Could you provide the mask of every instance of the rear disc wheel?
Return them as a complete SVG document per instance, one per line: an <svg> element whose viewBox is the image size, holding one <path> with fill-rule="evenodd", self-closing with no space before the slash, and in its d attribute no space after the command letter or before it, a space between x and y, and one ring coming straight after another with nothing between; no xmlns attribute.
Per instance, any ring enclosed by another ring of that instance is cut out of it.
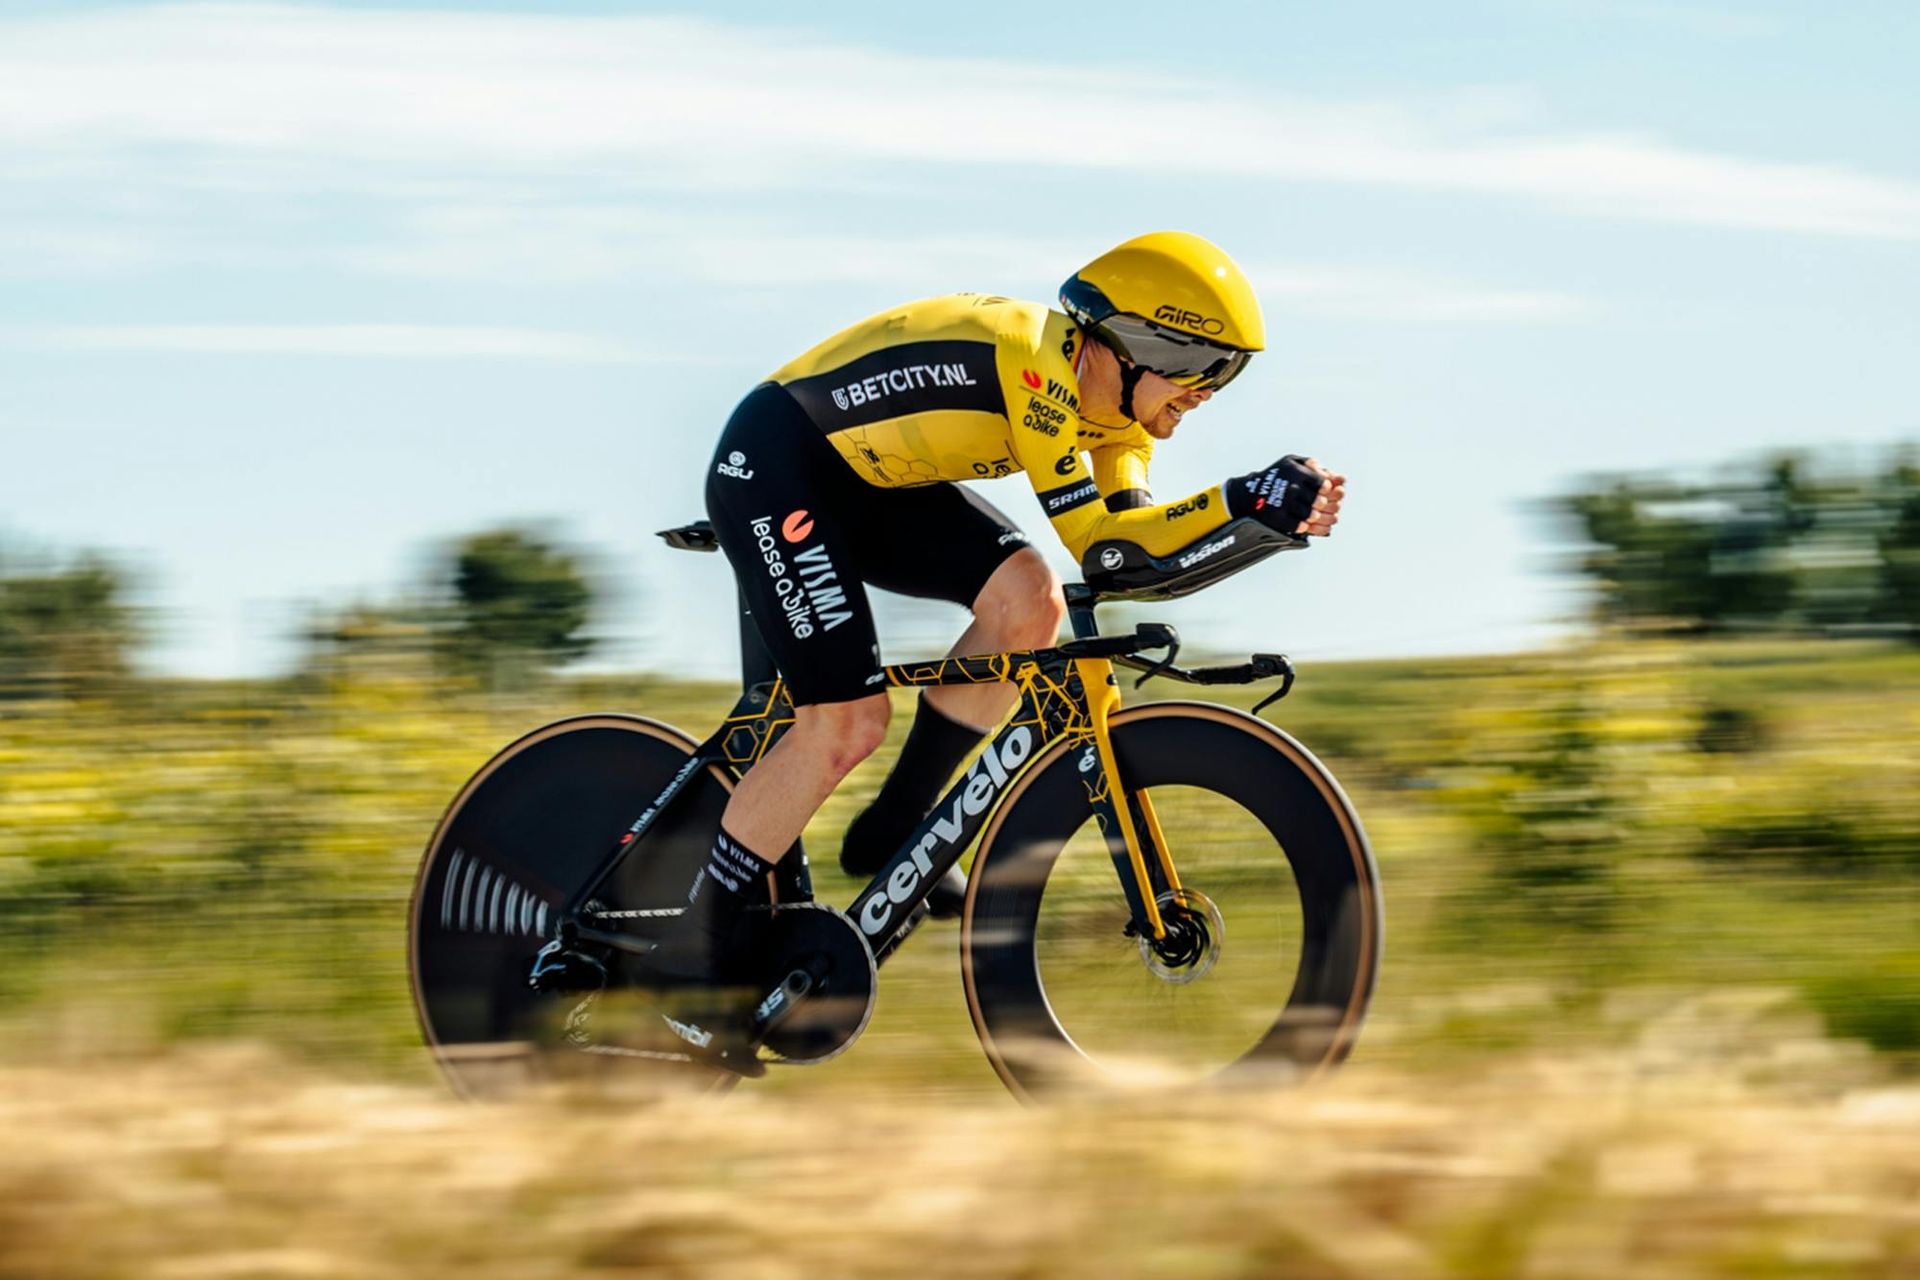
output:
<svg viewBox="0 0 1920 1280"><path fill-rule="evenodd" d="M409 966L416 1008L426 1042L456 1090L469 1097L494 1096L541 1082L583 1080L601 1088L728 1090L740 1077L639 1044L622 1044L621 1025L657 1022L616 980L608 992L538 993L526 982L536 952L552 937L558 913L634 821L687 763L696 745L672 727L639 717L609 714L577 717L550 724L512 743L481 768L456 796L430 839L416 879L409 919ZM639 932L646 911L675 912L707 853L734 781L725 769L709 764L655 821L641 846L602 887L593 905L614 927Z"/></svg>

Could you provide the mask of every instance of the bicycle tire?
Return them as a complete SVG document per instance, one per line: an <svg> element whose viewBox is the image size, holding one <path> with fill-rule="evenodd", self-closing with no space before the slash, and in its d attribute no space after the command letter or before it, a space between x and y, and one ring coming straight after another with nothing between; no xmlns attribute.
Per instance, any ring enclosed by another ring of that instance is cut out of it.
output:
<svg viewBox="0 0 1920 1280"><path fill-rule="evenodd" d="M1228 839L1239 875L1278 885L1263 901L1296 912L1292 975L1236 972L1234 992L1253 991L1250 1029L1229 1026L1224 1059L1200 1065L1206 1083L1298 1081L1332 1068L1347 1056L1362 1023L1378 969L1383 920L1377 874L1360 820L1332 775L1290 735L1246 713L1206 703L1162 702L1122 710L1109 722L1122 783L1153 796L1185 888L1206 891L1206 872L1181 855L1197 834L1163 806L1163 796L1195 794L1208 817L1223 810L1245 815ZM1098 853L1083 858L1074 886L1104 883L1090 923L1077 917L1060 931L1075 956L1096 955L1097 965L1069 967L1070 980L1111 967L1132 1007L1112 1006L1124 1057L1177 1042L1137 994L1162 995L1170 980L1143 964L1148 951L1120 932L1130 913L1095 825L1082 773L1090 747L1056 742L1018 779L984 834L971 872L961 936L964 993L983 1047L998 1076L1016 1096L1028 1101L1066 1089L1114 1082L1116 1071L1082 1043L1087 1034L1061 1017L1062 993L1048 986L1048 970L1062 971L1043 935L1056 915L1045 907L1050 881L1071 910L1087 916L1084 893L1070 890L1062 855L1078 832ZM1259 936L1265 959L1282 968L1293 945L1262 911L1241 933ZM1227 914L1222 954L1232 959L1236 919Z"/></svg>
<svg viewBox="0 0 1920 1280"><path fill-rule="evenodd" d="M638 716L601 713L558 720L515 740L482 766L454 797L426 846L409 907L409 975L422 1035L456 1092L469 1097L493 1096L558 1078L606 1087L679 1087L723 1093L739 1081L728 1071L605 1047L588 1052L566 1047L558 1033L580 997L536 994L525 981L535 952L550 934L550 919L605 856L625 829L684 766L697 744L673 727ZM630 857L596 897L623 909L671 908L704 859L735 779L725 768L711 764L649 829L640 856Z"/></svg>

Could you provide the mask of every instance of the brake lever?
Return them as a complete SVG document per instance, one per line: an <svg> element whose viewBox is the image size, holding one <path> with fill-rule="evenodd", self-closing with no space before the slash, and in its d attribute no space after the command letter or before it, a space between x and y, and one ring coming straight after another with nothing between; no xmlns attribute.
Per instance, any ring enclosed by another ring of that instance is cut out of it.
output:
<svg viewBox="0 0 1920 1280"><path fill-rule="evenodd" d="M1136 629L1138 634L1144 634L1151 627L1163 632L1166 649L1165 656L1146 667L1145 672L1135 680L1134 686L1137 690L1148 680L1172 667L1180 649L1180 644L1177 633L1172 627L1161 624L1142 624Z"/></svg>

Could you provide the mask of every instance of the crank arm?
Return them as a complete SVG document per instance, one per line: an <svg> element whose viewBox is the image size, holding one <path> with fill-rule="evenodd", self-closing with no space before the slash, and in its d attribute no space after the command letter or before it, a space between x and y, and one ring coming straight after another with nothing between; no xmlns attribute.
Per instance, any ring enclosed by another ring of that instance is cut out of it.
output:
<svg viewBox="0 0 1920 1280"><path fill-rule="evenodd" d="M594 943L634 955L644 956L650 954L658 948L659 944L656 940L647 939L616 931L605 930L575 923L570 926L570 935L573 939Z"/></svg>
<svg viewBox="0 0 1920 1280"><path fill-rule="evenodd" d="M813 975L805 970L797 969L791 972L765 998L756 1008L749 1031L750 1038L756 1046L790 1016L798 1006L818 985Z"/></svg>

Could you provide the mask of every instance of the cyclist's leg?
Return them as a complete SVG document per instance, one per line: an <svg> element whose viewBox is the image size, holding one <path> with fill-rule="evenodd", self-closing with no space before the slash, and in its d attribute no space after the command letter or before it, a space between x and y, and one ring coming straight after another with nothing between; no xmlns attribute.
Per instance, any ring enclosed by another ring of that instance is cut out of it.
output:
<svg viewBox="0 0 1920 1280"><path fill-rule="evenodd" d="M1001 563L971 603L973 620L950 651L953 656L1046 647L1055 643L1066 612L1061 581L1039 553L1027 545ZM928 691L932 704L953 720L990 728L1008 712L1017 694L1010 684L939 686Z"/></svg>
<svg viewBox="0 0 1920 1280"><path fill-rule="evenodd" d="M972 621L949 651L951 655L992 653L1054 644L1066 612L1060 581L1013 521L976 493L954 484L890 491L870 517L874 530L861 544L863 580L887 590L962 604L972 612ZM929 690L927 699L950 719L986 731L1007 712L1015 695L1010 685L943 685ZM926 529L939 529L938 537L928 538Z"/></svg>
<svg viewBox="0 0 1920 1280"><path fill-rule="evenodd" d="M1065 611L1058 580L1010 520L977 495L954 485L891 491L873 514L884 526L862 541L864 579L887 589L969 605L975 617L949 654L987 653L1052 644ZM923 692L905 746L875 800L850 825L842 851L842 868L856 875L875 873L925 814L960 764L973 754L985 734L1006 713L1016 693L1009 685L938 686ZM955 891L963 882L956 870L945 887ZM936 909L950 904L950 893L935 900Z"/></svg>
<svg viewBox="0 0 1920 1280"><path fill-rule="evenodd" d="M872 619L857 570L859 482L784 390L768 384L748 395L723 432L706 487L709 515L763 638L796 703L796 724L745 777L726 807L712 863L689 891L695 905L710 883L730 892L718 897L722 916L742 914L732 892L736 884L763 883L762 870L789 848L831 790L884 736L889 712ZM725 947L724 918L705 932L715 948Z"/></svg>

